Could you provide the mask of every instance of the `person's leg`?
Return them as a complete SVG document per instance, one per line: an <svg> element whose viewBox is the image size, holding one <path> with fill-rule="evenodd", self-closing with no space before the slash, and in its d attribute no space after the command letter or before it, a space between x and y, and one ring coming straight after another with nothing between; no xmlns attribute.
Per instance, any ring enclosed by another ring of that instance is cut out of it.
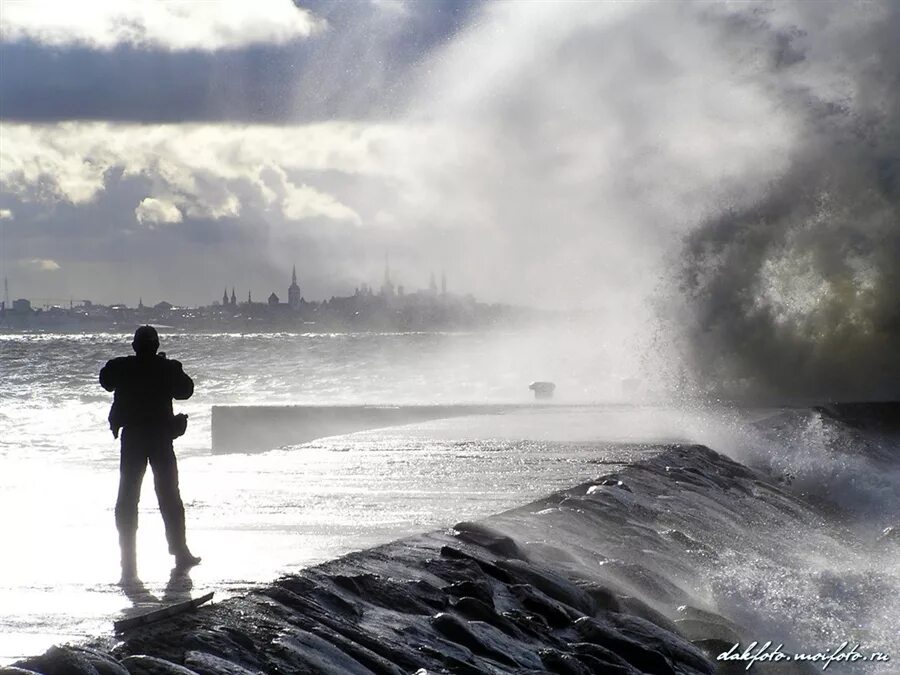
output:
<svg viewBox="0 0 900 675"><path fill-rule="evenodd" d="M115 509L115 519L118 532L121 556L122 580L127 581L137 578L136 557L136 533L138 522L138 507L141 487L147 464L147 454L140 435L123 429L121 439L120 474L118 494Z"/></svg>
<svg viewBox="0 0 900 675"><path fill-rule="evenodd" d="M171 439L162 439L155 446L150 458L150 462L153 472L155 489L164 523L170 553L176 556L176 564L181 565L194 565L200 562L200 558L193 556L188 548L186 541L185 516L184 508L179 489L177 464Z"/></svg>

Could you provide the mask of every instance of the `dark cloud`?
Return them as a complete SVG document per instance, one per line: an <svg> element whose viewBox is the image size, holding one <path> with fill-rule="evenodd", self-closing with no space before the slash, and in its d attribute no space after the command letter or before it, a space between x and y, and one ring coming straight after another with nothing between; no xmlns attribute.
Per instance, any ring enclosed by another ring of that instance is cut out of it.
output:
<svg viewBox="0 0 900 675"><path fill-rule="evenodd" d="M398 113L406 103L408 83L419 60L453 36L469 17L478 3L440 1L404 4L396 10L365 2L331 2L303 3L328 22L328 29L280 46L255 46L214 51L171 51L120 45L109 51L80 47L50 47L28 40L0 43L0 118L19 121L98 120L149 122L225 121L278 123L343 118L387 117Z"/></svg>

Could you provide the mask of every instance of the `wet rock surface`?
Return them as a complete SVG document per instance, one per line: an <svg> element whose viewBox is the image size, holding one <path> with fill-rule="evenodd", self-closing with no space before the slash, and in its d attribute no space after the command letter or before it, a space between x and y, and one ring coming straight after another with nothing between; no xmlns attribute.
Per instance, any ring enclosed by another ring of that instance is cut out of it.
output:
<svg viewBox="0 0 900 675"><path fill-rule="evenodd" d="M60 647L14 665L29 672L45 674L133 675L346 673L398 675L404 673L613 673L696 674L717 672L715 654L742 637L743 628L713 611L692 606L703 564L713 564L712 543L703 541L706 523L671 517L671 502L660 497L688 492L739 510L741 499L757 499L759 475L701 446L668 446L652 458L605 477L475 523L463 522L448 530L420 535L354 554L278 580L244 595L94 642L88 648ZM794 504L778 495L773 514ZM634 556L636 538L640 538L641 556ZM22 673L13 667L0 673Z"/></svg>

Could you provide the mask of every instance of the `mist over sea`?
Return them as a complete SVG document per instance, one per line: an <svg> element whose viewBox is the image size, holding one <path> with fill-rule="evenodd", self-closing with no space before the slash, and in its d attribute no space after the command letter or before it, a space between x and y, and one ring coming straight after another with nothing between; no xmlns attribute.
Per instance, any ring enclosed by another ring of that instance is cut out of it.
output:
<svg viewBox="0 0 900 675"><path fill-rule="evenodd" d="M558 381L562 401L616 400L621 397L622 381L630 377L629 365L617 360L600 345L587 360L583 337L562 327L524 333L450 333L166 334L163 328L161 351L180 361L195 380L195 396L175 406L191 415L188 432L179 443L182 452L202 452L210 450L210 406L236 404L367 404L503 402L532 400L528 384L537 378ZM90 461L118 462L106 421L111 396L100 387L96 375L109 358L131 354L131 333L74 335L0 335L4 377L0 381L1 416L6 432L0 442L2 456L47 452L51 456Z"/></svg>

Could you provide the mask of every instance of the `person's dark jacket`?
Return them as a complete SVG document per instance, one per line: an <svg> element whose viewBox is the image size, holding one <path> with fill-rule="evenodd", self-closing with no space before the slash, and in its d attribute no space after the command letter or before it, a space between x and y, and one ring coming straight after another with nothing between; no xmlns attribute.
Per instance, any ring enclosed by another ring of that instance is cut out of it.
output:
<svg viewBox="0 0 900 675"><path fill-rule="evenodd" d="M172 423L173 416L172 399L186 400L193 394L194 386L192 379L184 372L180 361L167 359L162 354L121 357L110 360L100 371L99 378L101 386L108 391L115 392L109 416L110 426L115 436L122 427L135 426L165 428Z"/></svg>

